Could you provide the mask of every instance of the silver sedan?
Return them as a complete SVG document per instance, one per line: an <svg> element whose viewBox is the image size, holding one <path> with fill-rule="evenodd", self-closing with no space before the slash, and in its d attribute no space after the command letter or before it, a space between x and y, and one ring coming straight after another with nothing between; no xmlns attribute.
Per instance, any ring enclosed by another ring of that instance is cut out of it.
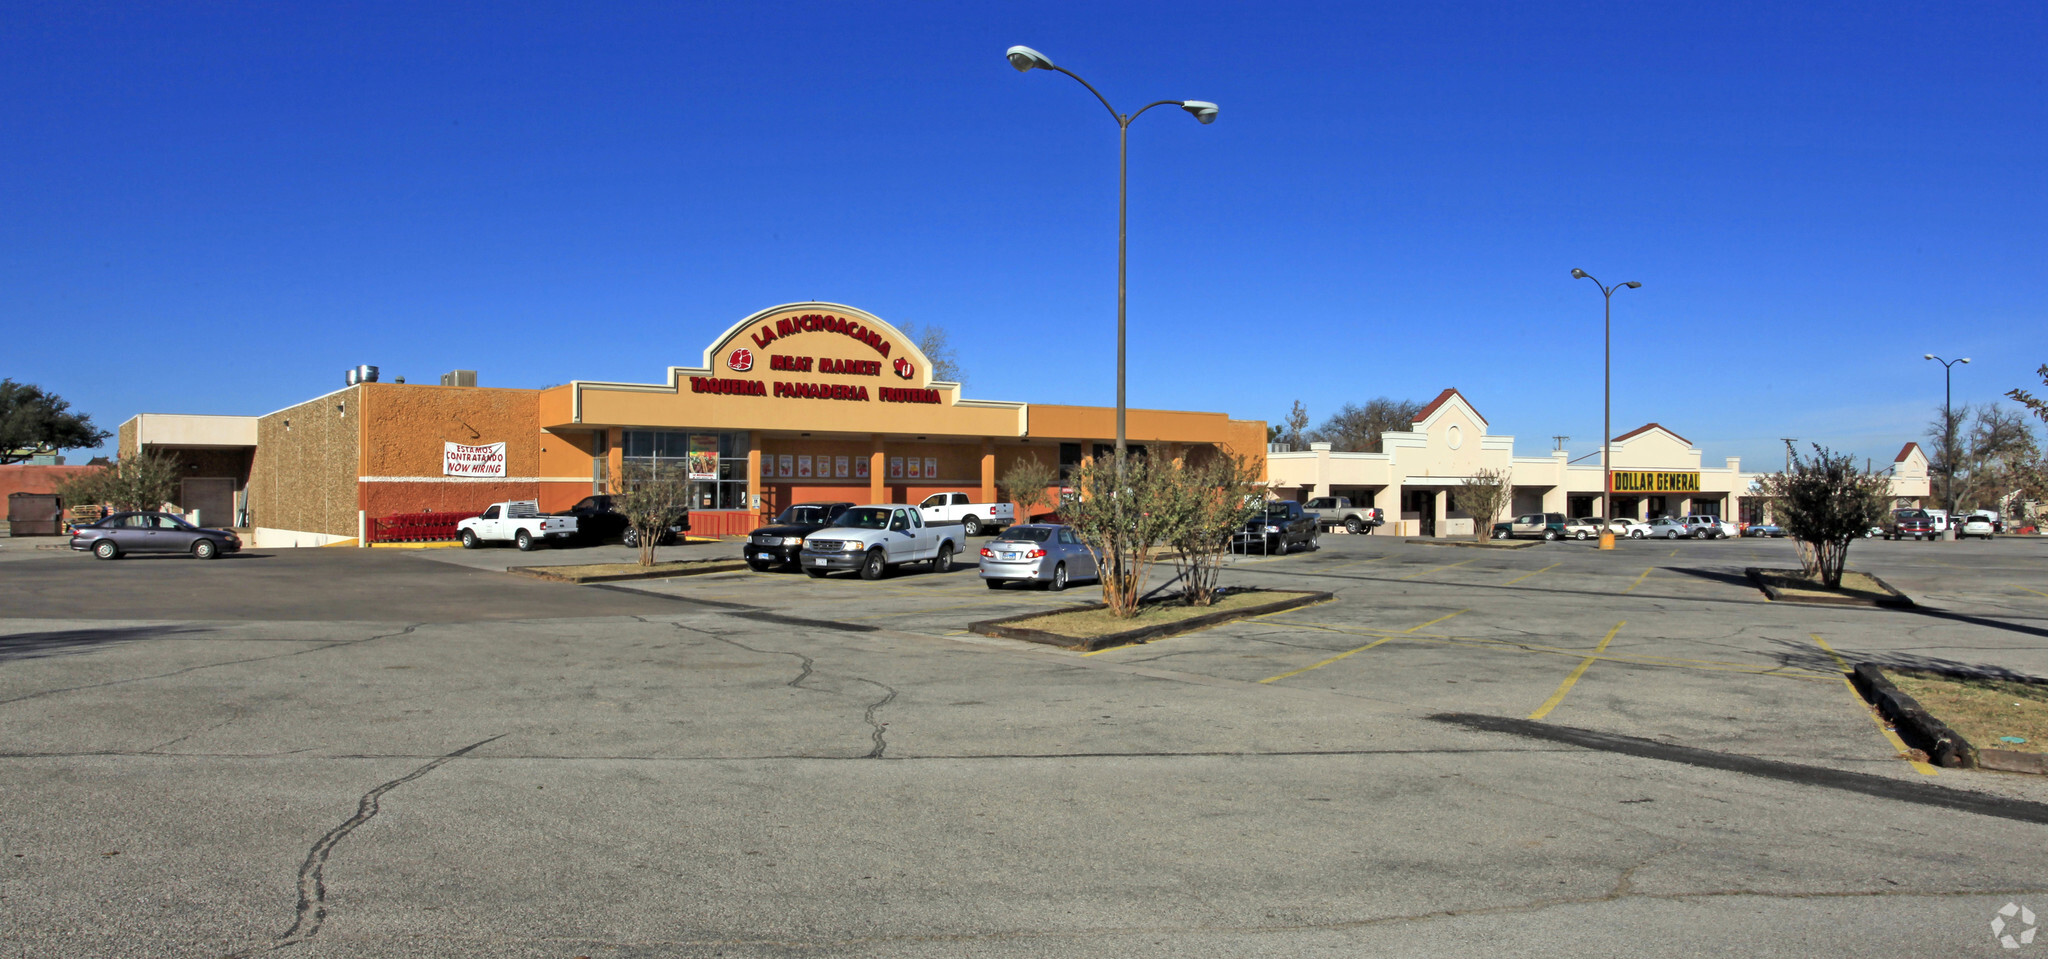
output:
<svg viewBox="0 0 2048 959"><path fill-rule="evenodd" d="M1097 570L1093 556L1068 526L1056 524L1027 524L1009 527L980 550L980 575L990 589L997 589L1007 582L1041 583L1051 590L1062 590L1071 580L1096 578Z"/></svg>

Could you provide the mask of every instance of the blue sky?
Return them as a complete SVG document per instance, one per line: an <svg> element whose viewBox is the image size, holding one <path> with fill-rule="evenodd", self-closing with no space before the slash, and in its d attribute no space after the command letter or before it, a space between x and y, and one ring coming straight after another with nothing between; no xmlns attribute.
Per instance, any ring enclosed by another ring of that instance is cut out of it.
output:
<svg viewBox="0 0 2048 959"><path fill-rule="evenodd" d="M2048 257L2048 5L2026 4L519 4L33 4L0 2L0 319L9 347L0 374L56 390L109 428L137 412L264 413L335 388L358 362L418 381L473 367L487 386L546 386L573 378L654 381L738 318L776 303L821 299L950 330L975 397L1046 402L1113 403L1116 125L1084 89L1056 73L1014 73L1002 51L1022 42L1089 79L1124 111L1165 97L1218 101L1215 125L1156 109L1131 128L1130 403L1279 420L1297 398L1316 416L1379 395L1426 400L1455 385L1528 455L1565 433L1575 454L1598 447L1601 297L1570 269L1646 285L1615 295L1615 432L1658 420L1720 458L1771 467L1788 435L1887 461L1941 403L1942 371L1923 352L1973 357L1955 376L1959 404L2039 383Z"/></svg>

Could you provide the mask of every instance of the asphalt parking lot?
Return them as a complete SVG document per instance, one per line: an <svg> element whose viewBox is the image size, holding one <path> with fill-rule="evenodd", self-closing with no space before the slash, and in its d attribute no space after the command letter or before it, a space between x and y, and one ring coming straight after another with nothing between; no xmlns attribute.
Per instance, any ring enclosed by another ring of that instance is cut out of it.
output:
<svg viewBox="0 0 2048 959"><path fill-rule="evenodd" d="M1916 766L1840 680L1837 660L1968 664L2048 676L2048 542L1858 543L1850 560L1919 600L1916 611L1774 605L1740 579L1741 567L1792 565L1786 541L1632 542L1609 554L1570 541L1505 552L1413 545L1389 538L1325 536L1320 552L1234 562L1228 584L1332 590L1338 601L1087 655L966 634L968 621L1089 601L1095 591L987 591L969 567L945 575L907 569L881 582L745 572L583 588L505 576L503 566L600 559L599 551L271 550L205 563L178 558L103 562L0 540L0 801L0 940L25 955L640 956L1658 955L1871 956L2004 955L1988 923L2007 901L2048 915L2048 785L2034 778Z"/></svg>

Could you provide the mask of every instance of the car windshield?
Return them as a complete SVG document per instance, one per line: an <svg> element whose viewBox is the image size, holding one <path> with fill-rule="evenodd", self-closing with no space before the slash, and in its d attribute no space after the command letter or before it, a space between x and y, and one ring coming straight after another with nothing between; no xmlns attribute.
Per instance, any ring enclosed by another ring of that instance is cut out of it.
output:
<svg viewBox="0 0 2048 959"><path fill-rule="evenodd" d="M1041 543L1048 542L1051 538L1053 530L1047 527L1018 527L1005 532L1000 538L1004 541Z"/></svg>
<svg viewBox="0 0 2048 959"><path fill-rule="evenodd" d="M776 519L776 523L805 525L826 523L830 518L829 508L821 506L793 506L784 510Z"/></svg>
<svg viewBox="0 0 2048 959"><path fill-rule="evenodd" d="M1267 516L1284 516L1288 514L1288 509L1284 506L1268 506L1265 512Z"/></svg>
<svg viewBox="0 0 2048 959"><path fill-rule="evenodd" d="M882 530L888 528L893 511L889 509L868 507L849 509L836 520L838 526L862 529Z"/></svg>
<svg viewBox="0 0 2048 959"><path fill-rule="evenodd" d="M1929 514L1921 510L1915 509L1896 510L1895 517L1899 520L1920 520L1929 518Z"/></svg>

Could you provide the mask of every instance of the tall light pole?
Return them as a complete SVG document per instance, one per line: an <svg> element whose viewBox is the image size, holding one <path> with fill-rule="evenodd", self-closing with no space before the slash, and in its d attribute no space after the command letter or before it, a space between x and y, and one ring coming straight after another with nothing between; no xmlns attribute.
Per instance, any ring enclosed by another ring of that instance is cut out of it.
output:
<svg viewBox="0 0 2048 959"><path fill-rule="evenodd" d="M1571 274L1573 278L1591 279L1601 289L1605 302L1604 341L1603 436L1602 458L1603 462L1603 520L1599 549L1609 550L1614 549L1612 489L1611 440L1611 297L1617 288L1639 289L1643 284L1634 280L1613 286L1604 285L1581 269L1574 268Z"/></svg>
<svg viewBox="0 0 2048 959"><path fill-rule="evenodd" d="M1950 536L1952 540L1955 526L1955 504L1953 490L1953 475L1955 468L1955 433L1952 409L1952 390L1951 375L1953 365L1968 364L1971 360L1966 357L1950 361L1930 353L1922 355L1924 359L1939 362L1944 366L1945 395L1944 400L1944 444L1945 502Z"/></svg>
<svg viewBox="0 0 2048 959"><path fill-rule="evenodd" d="M1192 100L1163 100L1154 102L1129 115L1119 113L1100 92L1085 80L1070 71L1056 65L1038 51L1020 45L1011 47L1005 52L1010 64L1021 73L1036 69L1051 70L1073 78L1094 94L1110 113L1120 128L1118 269L1117 290L1117 365L1115 449L1120 468L1126 452L1126 251L1127 225L1127 161L1128 127L1139 116L1156 106L1175 105L1186 111L1202 124L1212 123L1218 114L1218 106L1212 102Z"/></svg>

